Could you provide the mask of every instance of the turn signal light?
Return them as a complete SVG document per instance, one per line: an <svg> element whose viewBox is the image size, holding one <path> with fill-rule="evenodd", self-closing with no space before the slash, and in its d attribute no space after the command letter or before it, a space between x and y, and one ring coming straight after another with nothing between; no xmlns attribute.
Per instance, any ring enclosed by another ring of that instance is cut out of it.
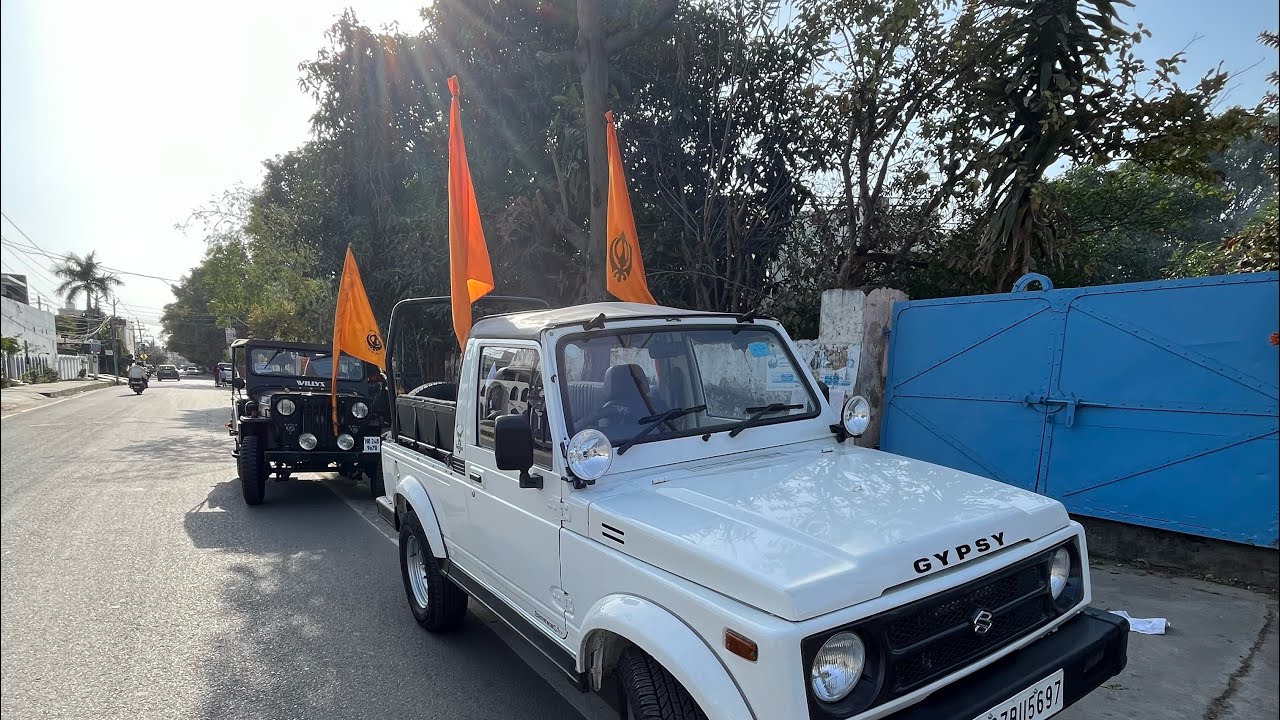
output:
<svg viewBox="0 0 1280 720"><path fill-rule="evenodd" d="M758 647L756 643L748 638L730 629L725 629L725 645L726 649L734 654L755 663L758 659Z"/></svg>

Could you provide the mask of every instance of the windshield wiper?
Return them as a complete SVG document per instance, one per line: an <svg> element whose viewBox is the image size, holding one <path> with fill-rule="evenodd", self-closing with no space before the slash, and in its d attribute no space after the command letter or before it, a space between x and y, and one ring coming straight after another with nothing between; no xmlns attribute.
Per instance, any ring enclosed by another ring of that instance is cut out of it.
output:
<svg viewBox="0 0 1280 720"><path fill-rule="evenodd" d="M758 425L765 415L797 409L803 409L806 405L800 404L772 403L766 406L748 407L745 411L753 413L750 417L740 422L729 431L729 437L733 438L746 429Z"/></svg>
<svg viewBox="0 0 1280 720"><path fill-rule="evenodd" d="M630 438L622 443L618 448L618 454L621 455L659 426L684 416L706 410L707 406L703 404L686 408L673 408L657 414L640 418L638 422L647 426Z"/></svg>

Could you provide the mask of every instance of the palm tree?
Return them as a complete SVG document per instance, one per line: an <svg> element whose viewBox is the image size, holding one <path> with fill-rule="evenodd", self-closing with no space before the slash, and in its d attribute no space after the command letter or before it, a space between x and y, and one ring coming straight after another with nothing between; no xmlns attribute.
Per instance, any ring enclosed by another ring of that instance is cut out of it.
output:
<svg viewBox="0 0 1280 720"><path fill-rule="evenodd" d="M96 306L99 297L109 295L112 288L123 285L119 277L105 270L95 257L96 251L89 253L82 258L74 253L69 254L68 258L54 269L55 275L65 281L56 288L56 293L63 296L69 307L74 305L75 301L82 293L85 297L86 310L90 309L91 301Z"/></svg>

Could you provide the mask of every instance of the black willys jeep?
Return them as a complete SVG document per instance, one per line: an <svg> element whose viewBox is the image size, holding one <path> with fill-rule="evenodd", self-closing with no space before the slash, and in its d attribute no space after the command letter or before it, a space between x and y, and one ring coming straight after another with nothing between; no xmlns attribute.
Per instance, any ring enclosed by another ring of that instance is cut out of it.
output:
<svg viewBox="0 0 1280 720"><path fill-rule="evenodd" d="M245 502L253 506L263 502L267 476L283 480L296 472L338 471L352 477L365 472L375 495L381 493L380 442L386 419L385 382L376 366L352 357L341 357L338 370L338 428L335 434L331 411L332 349L327 346L282 341L244 339L232 343L232 421L229 432L236 437L237 466Z"/></svg>

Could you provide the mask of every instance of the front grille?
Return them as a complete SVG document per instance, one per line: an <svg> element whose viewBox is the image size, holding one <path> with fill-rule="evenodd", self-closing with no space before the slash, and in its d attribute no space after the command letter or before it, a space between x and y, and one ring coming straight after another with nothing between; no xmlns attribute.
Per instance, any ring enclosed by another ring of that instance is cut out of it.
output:
<svg viewBox="0 0 1280 720"><path fill-rule="evenodd" d="M1019 565L952 591L938 598L927 598L895 611L884 629L884 637L889 653L889 690L896 695L905 693L956 670L975 659L988 654L1050 620L1055 614L1047 589L1048 559L1043 557L1029 564ZM983 635L974 631L974 617L981 610L992 614L991 629Z"/></svg>
<svg viewBox="0 0 1280 720"><path fill-rule="evenodd" d="M286 396L296 404L297 410L291 416L278 416L277 421L284 429L283 441L286 449L295 450L301 449L296 439L303 433L311 433L317 437L316 451L338 450L333 429L329 395L316 392L273 396L273 403ZM347 432L358 438L359 432L352 432L350 426L359 424L350 414L350 406L360 398L344 396L339 396L339 431Z"/></svg>
<svg viewBox="0 0 1280 720"><path fill-rule="evenodd" d="M848 698L834 705L823 705L809 694L810 718L832 718L853 715L913 691L976 662L1045 625L1059 615L1048 589L1050 550L953 589L893 609L858 622L806 638L800 647L806 673L823 642L837 631L855 630L868 644L868 666L862 682ZM981 610L991 614L991 626L986 633L975 632L975 617Z"/></svg>

